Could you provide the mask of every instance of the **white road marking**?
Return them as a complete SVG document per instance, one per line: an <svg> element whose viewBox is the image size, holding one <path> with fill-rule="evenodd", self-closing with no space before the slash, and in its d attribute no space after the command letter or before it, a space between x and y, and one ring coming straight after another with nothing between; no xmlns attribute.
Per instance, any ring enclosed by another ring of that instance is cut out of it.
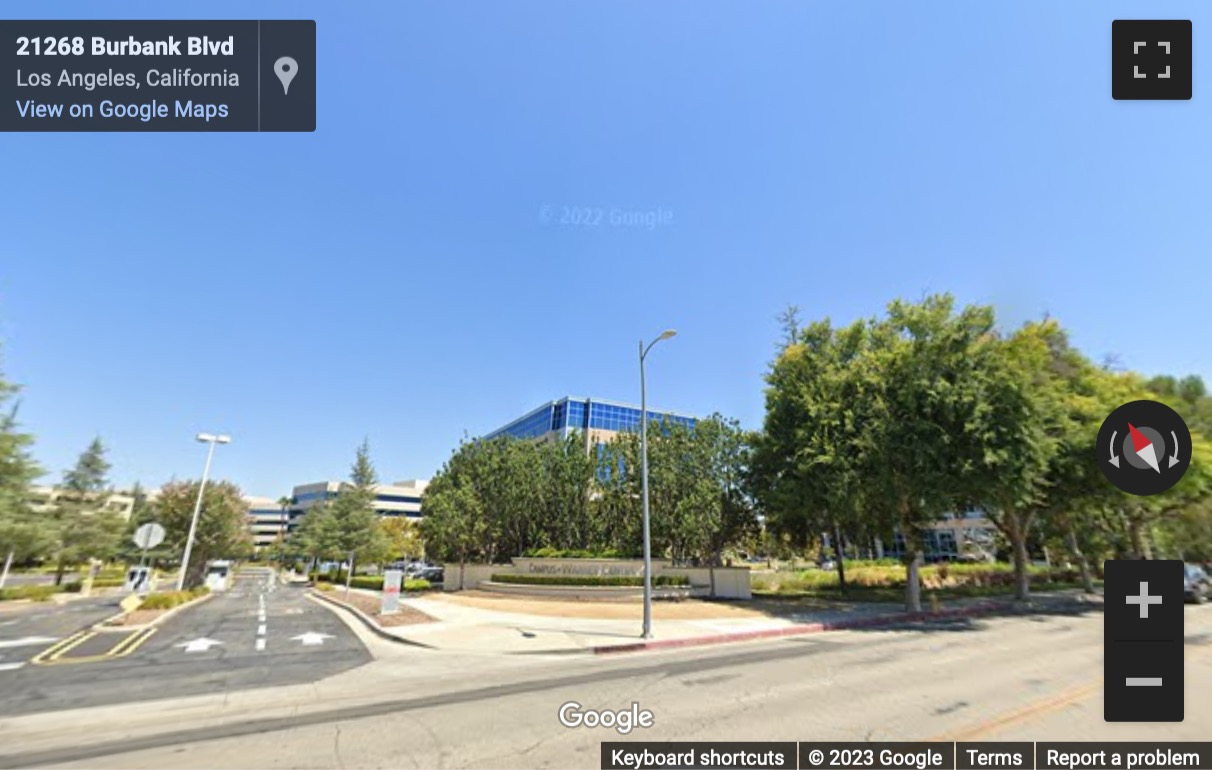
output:
<svg viewBox="0 0 1212 770"><path fill-rule="evenodd" d="M266 639L262 637L256 640L256 651L264 651L266 647Z"/></svg>
<svg viewBox="0 0 1212 770"><path fill-rule="evenodd" d="M15 670L21 668L26 665L25 662L17 662L15 663L8 663L0 664L0 672L7 671Z"/></svg>
<svg viewBox="0 0 1212 770"><path fill-rule="evenodd" d="M266 616L263 612L258 615L258 622L261 623L265 623L266 621Z"/></svg>
<svg viewBox="0 0 1212 770"><path fill-rule="evenodd" d="M224 644L217 640L202 637L182 644L175 645L184 648L185 653L200 652L207 652L212 646Z"/></svg>
<svg viewBox="0 0 1212 770"><path fill-rule="evenodd" d="M291 639L301 641L304 646L322 645L325 639L334 638L334 636L315 632L306 632Z"/></svg>
<svg viewBox="0 0 1212 770"><path fill-rule="evenodd" d="M258 626L257 632L258 636L265 636L267 627L265 623Z"/></svg>
<svg viewBox="0 0 1212 770"><path fill-rule="evenodd" d="M58 641L57 637L44 637L33 636L16 639L8 640L0 640L0 649L33 645Z"/></svg>

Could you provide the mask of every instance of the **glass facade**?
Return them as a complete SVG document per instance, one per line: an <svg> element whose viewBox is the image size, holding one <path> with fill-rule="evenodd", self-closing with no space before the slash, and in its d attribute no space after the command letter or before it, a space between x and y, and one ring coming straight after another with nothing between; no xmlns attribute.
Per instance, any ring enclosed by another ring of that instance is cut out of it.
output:
<svg viewBox="0 0 1212 770"><path fill-rule="evenodd" d="M576 430L597 429L617 432L638 430L641 422L641 411L638 407L603 401L566 397L539 408L493 432L486 435L485 440L505 435L521 439L534 439L553 433L564 437ZM649 410L649 421L666 421L692 428L696 418L670 413L664 413Z"/></svg>
<svg viewBox="0 0 1212 770"><path fill-rule="evenodd" d="M945 561L953 561L959 558L959 551L954 532L947 530L934 530L923 533L923 557L927 562ZM902 533L896 532L893 538L893 542L884 546L884 556L890 558L903 558L906 550L905 539Z"/></svg>

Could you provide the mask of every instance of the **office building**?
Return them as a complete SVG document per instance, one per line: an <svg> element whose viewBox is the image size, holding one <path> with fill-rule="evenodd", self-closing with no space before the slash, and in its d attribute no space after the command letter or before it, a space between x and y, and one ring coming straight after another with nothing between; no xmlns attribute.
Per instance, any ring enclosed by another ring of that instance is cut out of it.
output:
<svg viewBox="0 0 1212 770"><path fill-rule="evenodd" d="M260 549L272 544L280 537L285 537L289 530L290 518L290 509L281 505L277 500L265 497L245 496L244 501L248 504L249 528L253 538L254 547Z"/></svg>
<svg viewBox="0 0 1212 770"><path fill-rule="evenodd" d="M32 509L37 512L48 512L58 504L71 501L76 494L57 486L33 486L30 491L30 504ZM125 520L129 521L135 504L135 498L127 492L111 490L99 495L96 501L95 509L118 514Z"/></svg>
<svg viewBox="0 0 1212 770"><path fill-rule="evenodd" d="M585 438L587 448L594 444L605 444L620 432L638 430L641 422L641 409L637 406L606 400L566 396L541 405L482 437L485 441L505 435L521 439L544 440L563 440L576 431ZM696 418L686 415L649 408L649 422L665 420L689 427L695 426Z"/></svg>

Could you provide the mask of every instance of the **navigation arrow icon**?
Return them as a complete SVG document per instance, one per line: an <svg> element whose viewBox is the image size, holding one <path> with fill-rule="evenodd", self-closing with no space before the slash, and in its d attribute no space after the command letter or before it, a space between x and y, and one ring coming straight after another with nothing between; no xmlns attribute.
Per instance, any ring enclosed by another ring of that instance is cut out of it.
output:
<svg viewBox="0 0 1212 770"><path fill-rule="evenodd" d="M325 639L335 638L331 635L314 632L308 632L291 638L294 640L301 641L304 646L322 645Z"/></svg>
<svg viewBox="0 0 1212 770"><path fill-rule="evenodd" d="M220 645L224 642L204 637L203 637L181 644L175 645L184 648L185 653L200 652L207 652L213 646Z"/></svg>
<svg viewBox="0 0 1212 770"><path fill-rule="evenodd" d="M1178 455L1178 439L1175 431L1171 431L1172 438L1174 443L1174 454L1168 458L1168 468L1171 468L1180 462Z"/></svg>

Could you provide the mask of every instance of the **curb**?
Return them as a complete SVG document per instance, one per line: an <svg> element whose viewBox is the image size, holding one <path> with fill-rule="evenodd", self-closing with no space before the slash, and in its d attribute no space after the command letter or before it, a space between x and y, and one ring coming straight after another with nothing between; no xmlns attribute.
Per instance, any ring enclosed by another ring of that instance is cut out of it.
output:
<svg viewBox="0 0 1212 770"><path fill-rule="evenodd" d="M204 602L216 595L212 592L172 608L148 623L131 626L110 626L106 624L123 617L128 613L122 612L94 624L91 629L95 631L104 633L127 632L136 632L155 627L181 611Z"/></svg>
<svg viewBox="0 0 1212 770"><path fill-rule="evenodd" d="M377 636L388 641L425 649L438 649L433 646L396 636L388 632L376 623L373 619L357 608L334 599L330 599L318 591L310 590L307 595L314 600L318 600L338 609L345 610L352 614Z"/></svg>
<svg viewBox="0 0 1212 770"><path fill-rule="evenodd" d="M946 609L936 612L902 613L839 621L792 625L787 627L664 640L641 642L618 645L606 645L590 648L594 655L606 655L694 646L702 646L790 636L795 636L839 630L874 627L904 623L915 623L933 619L969 617L1011 608L1015 605L1002 602L988 602L961 608Z"/></svg>

